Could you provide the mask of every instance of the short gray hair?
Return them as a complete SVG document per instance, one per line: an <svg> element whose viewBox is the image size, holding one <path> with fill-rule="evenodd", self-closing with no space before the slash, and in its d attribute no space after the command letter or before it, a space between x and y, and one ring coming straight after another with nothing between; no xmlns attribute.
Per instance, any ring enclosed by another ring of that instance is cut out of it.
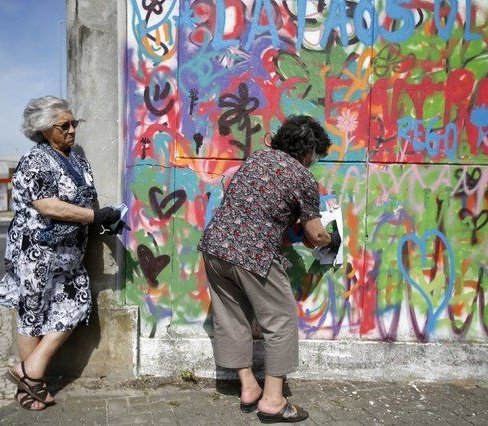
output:
<svg viewBox="0 0 488 426"><path fill-rule="evenodd" d="M55 124L59 111L71 111L70 103L67 100L48 95L43 97L31 99L24 110L22 126L21 127L23 132L26 137L38 143L43 142L45 139L41 132L49 129Z"/></svg>

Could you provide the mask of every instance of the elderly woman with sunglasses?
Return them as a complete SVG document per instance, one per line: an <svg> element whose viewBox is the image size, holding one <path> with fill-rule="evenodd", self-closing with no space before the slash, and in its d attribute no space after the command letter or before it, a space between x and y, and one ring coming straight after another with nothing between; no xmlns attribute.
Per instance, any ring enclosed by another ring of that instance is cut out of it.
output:
<svg viewBox="0 0 488 426"><path fill-rule="evenodd" d="M0 305L17 309L17 347L21 361L7 371L6 377L18 386L16 398L23 408L31 410L41 410L55 402L43 379L49 361L77 325L88 320L91 306L91 297L87 273L82 263L87 243L88 224L93 223L109 226L120 220L120 212L108 206L97 211L94 207L97 197L89 162L72 150L79 121L74 119L68 101L51 96L31 100L25 108L22 127L25 135L37 144L21 158L13 177L13 209L15 214L8 231L5 259L6 274L0 283Z"/></svg>

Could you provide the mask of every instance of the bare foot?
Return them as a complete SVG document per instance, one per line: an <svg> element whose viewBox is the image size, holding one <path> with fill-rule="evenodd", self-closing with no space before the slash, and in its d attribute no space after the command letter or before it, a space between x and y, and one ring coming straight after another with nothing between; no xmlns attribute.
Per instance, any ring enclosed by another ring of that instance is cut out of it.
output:
<svg viewBox="0 0 488 426"><path fill-rule="evenodd" d="M263 398L259 401L258 406L258 411L268 414L275 414L279 412L286 404L287 402L286 398L282 397L281 398L280 400L272 400L268 399L263 396Z"/></svg>
<svg viewBox="0 0 488 426"><path fill-rule="evenodd" d="M247 404L252 403L259 399L262 394L262 389L258 385L251 388L241 388L241 392L240 401L243 403Z"/></svg>

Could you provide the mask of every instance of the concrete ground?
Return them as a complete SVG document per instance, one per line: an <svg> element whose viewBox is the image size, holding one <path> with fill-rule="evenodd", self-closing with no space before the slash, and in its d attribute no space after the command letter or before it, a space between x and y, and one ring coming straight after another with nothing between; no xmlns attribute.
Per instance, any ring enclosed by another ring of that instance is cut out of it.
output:
<svg viewBox="0 0 488 426"><path fill-rule="evenodd" d="M58 404L39 412L30 412L22 409L13 401L12 396L15 389L2 378L4 398L0 400L0 423L8 425L36 424L65 425L124 425L147 424L198 425L245 425L260 424L256 414L242 414L239 409L238 386L233 382L217 382L213 380L196 380L189 374L174 381L150 378L119 382L102 379L78 379L73 382L50 387L54 393ZM471 425L488 425L488 386L474 383L405 383L330 381L305 381L290 379L291 401L300 404L310 412L310 418L302 425L340 425L405 424L428 425L434 424Z"/></svg>

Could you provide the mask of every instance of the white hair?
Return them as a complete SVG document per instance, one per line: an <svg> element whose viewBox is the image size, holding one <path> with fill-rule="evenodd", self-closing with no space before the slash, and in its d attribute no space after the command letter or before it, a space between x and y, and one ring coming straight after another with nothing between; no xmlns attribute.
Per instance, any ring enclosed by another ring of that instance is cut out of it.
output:
<svg viewBox="0 0 488 426"><path fill-rule="evenodd" d="M24 110L21 128L26 137L38 143L43 142L45 139L41 132L52 127L55 123L58 115L60 111L64 111L71 112L71 108L69 103L67 100L48 95L43 97L31 99Z"/></svg>

